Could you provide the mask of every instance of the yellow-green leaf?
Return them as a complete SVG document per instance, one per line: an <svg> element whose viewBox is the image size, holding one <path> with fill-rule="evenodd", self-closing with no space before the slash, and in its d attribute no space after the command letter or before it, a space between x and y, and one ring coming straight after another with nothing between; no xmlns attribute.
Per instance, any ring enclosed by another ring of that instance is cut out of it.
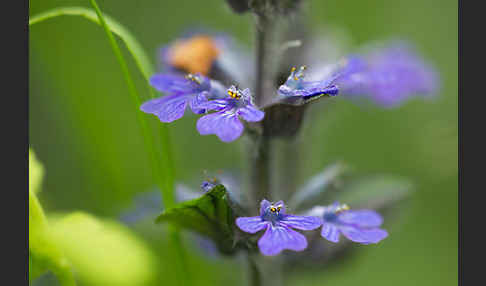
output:
<svg viewBox="0 0 486 286"><path fill-rule="evenodd" d="M130 285L145 285L152 282L157 271L156 260L146 245L127 228L117 222L105 219L99 219L87 213L77 212L62 216L50 216L51 238L62 251L67 258L72 264L80 280L92 285L115 285L119 286Z"/></svg>
<svg viewBox="0 0 486 286"><path fill-rule="evenodd" d="M44 168L42 164L38 161L34 152L29 148L29 190L33 191L34 194L37 194L40 190L44 173Z"/></svg>
<svg viewBox="0 0 486 286"><path fill-rule="evenodd" d="M34 279L48 270L51 270L59 280L62 285L76 285L73 275L71 271L70 265L56 245L50 238L49 233L49 227L41 205L36 196L42 180L43 169L41 164L37 161L34 152L29 149L29 279Z"/></svg>

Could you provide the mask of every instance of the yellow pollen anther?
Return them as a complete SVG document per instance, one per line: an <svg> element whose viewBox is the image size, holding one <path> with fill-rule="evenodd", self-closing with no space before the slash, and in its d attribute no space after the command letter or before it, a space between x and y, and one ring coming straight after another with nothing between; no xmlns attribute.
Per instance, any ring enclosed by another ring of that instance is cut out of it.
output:
<svg viewBox="0 0 486 286"><path fill-rule="evenodd" d="M297 67L292 67L291 70L291 72L295 72L296 68Z"/></svg>
<svg viewBox="0 0 486 286"><path fill-rule="evenodd" d="M236 92L234 92L230 90L228 90L228 94L231 98L236 99L240 99L241 95L238 91Z"/></svg>
<svg viewBox="0 0 486 286"><path fill-rule="evenodd" d="M272 207L271 206L270 211L275 213L277 210L275 207Z"/></svg>

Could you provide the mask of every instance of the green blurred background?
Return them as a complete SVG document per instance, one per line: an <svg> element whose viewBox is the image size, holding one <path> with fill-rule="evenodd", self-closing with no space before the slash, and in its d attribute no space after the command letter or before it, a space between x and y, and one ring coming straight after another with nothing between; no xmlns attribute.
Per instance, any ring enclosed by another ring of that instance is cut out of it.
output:
<svg viewBox="0 0 486 286"><path fill-rule="evenodd" d="M453 285L457 283L458 224L457 191L458 181L457 156L458 127L457 114L457 45L457 0L370 0L362 1L308 0L310 23L316 28L331 25L343 28L349 33L353 47L375 40L399 36L415 43L419 51L439 69L442 82L441 94L435 101L414 100L397 109L360 108L344 100L338 100L326 113L317 117L312 131L305 135L306 152L301 157L310 175L328 164L340 158L362 172L397 174L412 179L417 188L405 217L397 225L388 225L391 236L376 246L363 247L353 256L316 273L308 271L289 276L289 285ZM152 189L151 174L133 108L122 74L101 27L78 17L61 17L35 25L30 30L29 114L30 144L47 171L40 200L48 213L82 210L103 218L117 218L120 212L133 205L133 195ZM253 42L252 15L235 16L222 0L195 1L185 0L153 0L135 1L99 0L100 8L130 29L154 60L157 48L173 39L190 26L203 26L231 33L249 47ZM199 136L195 128L196 117L188 116L170 125L178 180L187 181L203 177L203 170L241 167L242 155L237 144L223 144L214 136ZM243 284L240 266L233 260L208 259L187 242L194 280L201 285ZM174 254L159 227L148 224L137 235L158 258L155 285L172 285L176 278L173 269ZM57 6L89 6L89 1L32 0L29 7L31 16ZM143 80L130 58L129 64L140 92L147 93ZM124 55L130 57L123 47Z"/></svg>

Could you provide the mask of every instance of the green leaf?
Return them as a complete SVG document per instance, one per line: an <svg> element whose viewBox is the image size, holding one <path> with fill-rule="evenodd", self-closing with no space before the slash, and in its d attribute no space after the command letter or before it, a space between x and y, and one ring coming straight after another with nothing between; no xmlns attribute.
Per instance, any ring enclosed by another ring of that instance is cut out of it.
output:
<svg viewBox="0 0 486 286"><path fill-rule="evenodd" d="M137 66L147 80L154 72L153 68L150 61L142 47L133 35L122 25L117 21L108 15L104 14L107 25L113 33L120 37L133 57ZM101 26L100 20L93 9L81 7L58 7L60 8L55 8L31 17L29 21L29 26L39 23L46 20L60 16L68 15L75 16L81 16Z"/></svg>
<svg viewBox="0 0 486 286"><path fill-rule="evenodd" d="M30 148L29 150L29 190L30 190L35 194L37 194L40 190L44 173L44 168L42 164L38 161L34 153Z"/></svg>
<svg viewBox="0 0 486 286"><path fill-rule="evenodd" d="M115 221L97 218L89 214L81 212L76 212L66 215L55 215L49 216L51 229L50 238L62 251L72 264L78 277L87 285L117 285L121 286L138 285L151 285L154 281L158 268L156 259L144 242L134 235L131 230Z"/></svg>
<svg viewBox="0 0 486 286"><path fill-rule="evenodd" d="M58 260L57 250L51 246L45 238L45 234L47 229L47 222L41 207L32 190L29 190L29 280L31 281L49 270L49 264L55 264L54 261Z"/></svg>
<svg viewBox="0 0 486 286"><path fill-rule="evenodd" d="M168 222L175 224L183 228L193 231L210 238L216 243L221 252L228 254L234 253L234 223L235 219L226 188L220 183L199 198L184 202L177 205L172 208L168 209L158 216L156 220L157 223Z"/></svg>
<svg viewBox="0 0 486 286"><path fill-rule="evenodd" d="M41 164L37 161L33 151L29 148L29 279L34 279L49 270L53 271L61 285L76 285L69 263L57 246L50 238L50 230L43 209L36 196L36 192L41 186L43 169Z"/></svg>
<svg viewBox="0 0 486 286"><path fill-rule="evenodd" d="M77 213L53 219L49 225L42 207L34 192L32 186L29 190L29 280L31 281L49 270L55 274L61 284L69 286L76 285L71 268L71 264L75 267L77 275L84 281L88 281L90 285L134 285L139 283L144 284L152 281L157 268L150 252L130 231L116 222L99 220L87 214ZM38 179L35 183L40 185L42 178L37 170L29 170L29 180ZM35 160L35 154L29 149L29 165L38 168L42 165Z"/></svg>

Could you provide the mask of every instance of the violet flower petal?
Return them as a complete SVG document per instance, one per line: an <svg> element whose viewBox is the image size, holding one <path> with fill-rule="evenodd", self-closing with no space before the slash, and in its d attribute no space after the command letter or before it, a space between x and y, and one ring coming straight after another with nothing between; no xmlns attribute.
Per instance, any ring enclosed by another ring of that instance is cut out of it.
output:
<svg viewBox="0 0 486 286"><path fill-rule="evenodd" d="M339 229L333 224L329 223L323 223L323 226L321 232L321 236L328 240L329 241L336 243L339 241L340 233Z"/></svg>
<svg viewBox="0 0 486 286"><path fill-rule="evenodd" d="M388 232L382 229L377 228L369 229L362 229L358 227L346 226L340 226L339 228L342 234L347 238L352 241L364 244L377 243L382 240L388 236Z"/></svg>
<svg viewBox="0 0 486 286"><path fill-rule="evenodd" d="M383 223L383 219L381 215L376 212L372 210L349 210L339 214L339 221L346 224L350 224L365 228L370 228L379 227Z"/></svg>
<svg viewBox="0 0 486 286"><path fill-rule="evenodd" d="M165 96L158 98L150 100L142 104L140 108L143 112L150 113L156 115L163 122L171 122L181 118L184 114L187 104L191 97L186 95L174 94L176 95Z"/></svg>
<svg viewBox="0 0 486 286"><path fill-rule="evenodd" d="M241 116L245 121L252 122L256 122L261 121L264 117L264 112L260 110L258 110L255 106L251 105L246 105L248 106L239 109L238 112L239 116Z"/></svg>
<svg viewBox="0 0 486 286"><path fill-rule="evenodd" d="M271 224L270 222L262 220L263 219L259 216L254 216L256 217L238 217L236 220L236 225L243 231L250 233L255 233L262 230Z"/></svg>
<svg viewBox="0 0 486 286"><path fill-rule="evenodd" d="M282 221L281 220L281 224L285 224L285 225L296 229L303 230L312 230L317 228L321 226L322 222L318 217L310 216L287 215L286 215Z"/></svg>
<svg viewBox="0 0 486 286"><path fill-rule="evenodd" d="M194 96L193 96L189 103L190 105L191 110L196 114L201 114L206 112L206 108L204 106L207 102L208 101L206 96L207 92L202 92Z"/></svg>
<svg viewBox="0 0 486 286"><path fill-rule="evenodd" d="M178 75L168 74L158 74L151 76L149 81L152 86L159 91L163 92L176 93L192 93L194 90L194 85L188 80L182 76Z"/></svg>
<svg viewBox="0 0 486 286"><path fill-rule="evenodd" d="M282 250L287 249L296 251L300 251L304 250L307 246L307 241L305 236L291 229L284 226L275 226L270 224L263 236L262 236L258 242L259 248L262 254L269 256L273 256L279 254Z"/></svg>
<svg viewBox="0 0 486 286"><path fill-rule="evenodd" d="M436 71L423 60L412 48L407 45L399 43L391 45L386 48L379 49L370 54L365 56L366 67L360 70L356 70L337 80L337 84L344 93L353 96L365 95L376 103L385 107L392 107L397 106L402 102L410 97L418 95L431 96L437 92L438 86L438 77Z"/></svg>
<svg viewBox="0 0 486 286"><path fill-rule="evenodd" d="M197 122L197 128L200 134L203 135L215 134L224 142L230 142L235 140L240 137L244 129L243 125L240 121L235 113L224 111L215 113L209 114L200 118Z"/></svg>
<svg viewBox="0 0 486 286"><path fill-rule="evenodd" d="M293 96L300 96L306 98L311 98L320 95L325 95L334 96L338 94L339 93L339 89L334 85L323 85L319 86L316 86L299 90L295 90L293 94Z"/></svg>
<svg viewBox="0 0 486 286"><path fill-rule="evenodd" d="M227 108L228 104L228 101L224 99L217 99L208 101L204 104L204 108L208 110L222 111L222 110Z"/></svg>
<svg viewBox="0 0 486 286"><path fill-rule="evenodd" d="M265 213L266 209L270 207L271 205L271 204L268 200L264 199L263 199L260 204L260 216L263 216Z"/></svg>

